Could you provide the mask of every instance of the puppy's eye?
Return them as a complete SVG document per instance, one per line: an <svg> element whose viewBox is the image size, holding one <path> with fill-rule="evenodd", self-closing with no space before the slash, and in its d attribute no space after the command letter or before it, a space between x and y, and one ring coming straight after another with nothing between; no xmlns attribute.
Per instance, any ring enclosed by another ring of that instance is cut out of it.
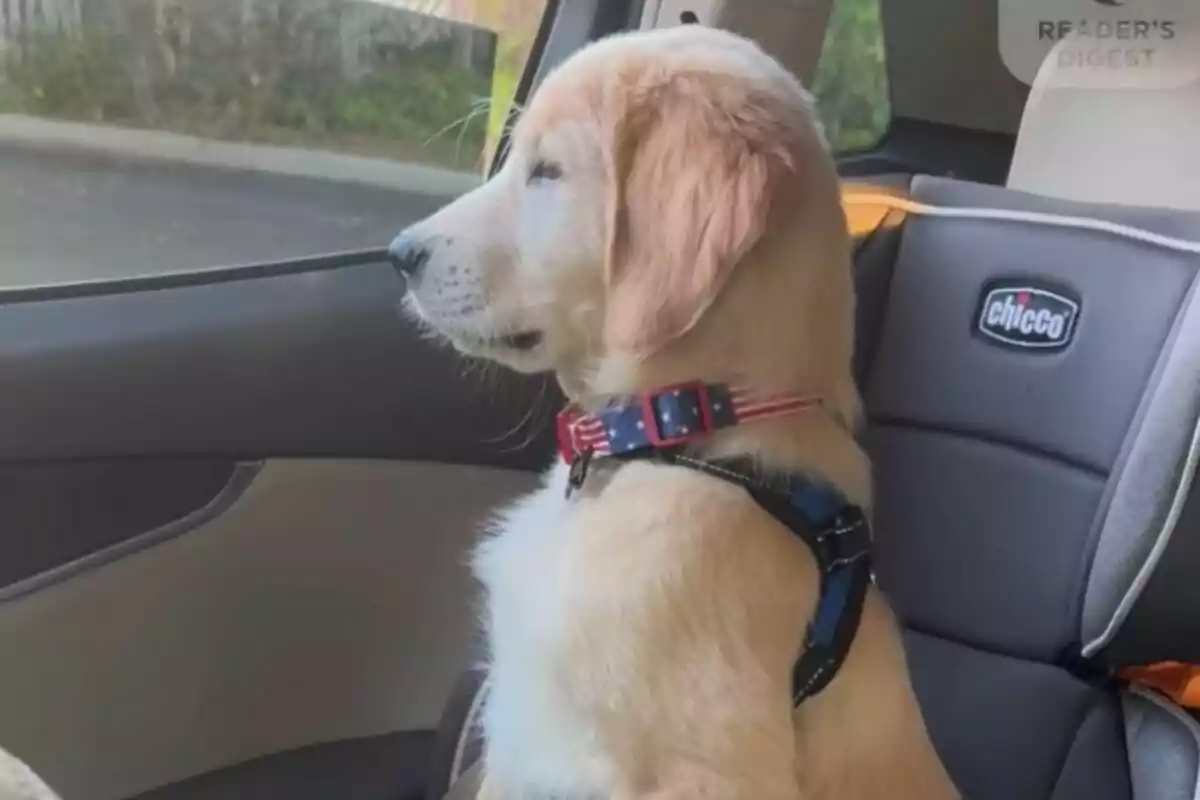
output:
<svg viewBox="0 0 1200 800"><path fill-rule="evenodd" d="M536 162L531 169L528 177L529 183L540 180L553 181L562 178L562 169L558 164L543 159Z"/></svg>

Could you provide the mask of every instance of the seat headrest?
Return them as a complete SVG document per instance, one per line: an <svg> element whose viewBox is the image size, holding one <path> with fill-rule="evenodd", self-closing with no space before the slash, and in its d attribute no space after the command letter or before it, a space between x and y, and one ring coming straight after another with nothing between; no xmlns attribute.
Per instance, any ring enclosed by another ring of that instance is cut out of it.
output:
<svg viewBox="0 0 1200 800"><path fill-rule="evenodd" d="M1200 211L1200 39L1200 32L1189 31L1161 45L1163 51L1155 53L1164 66L1158 69L1084 70L1071 56L1079 47L1071 37L1060 40L1043 63L1030 92L1018 134L1008 180L1008 187L1062 199Z"/></svg>

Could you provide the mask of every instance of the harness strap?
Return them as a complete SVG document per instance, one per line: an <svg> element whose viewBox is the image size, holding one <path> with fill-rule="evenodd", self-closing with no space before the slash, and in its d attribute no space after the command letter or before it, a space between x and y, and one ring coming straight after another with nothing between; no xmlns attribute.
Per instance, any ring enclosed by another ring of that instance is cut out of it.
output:
<svg viewBox="0 0 1200 800"><path fill-rule="evenodd" d="M687 445L703 440L716 431L758 419L802 413L822 406L818 397L789 394L763 394L745 387L700 381L665 387L590 414L570 406L558 415L559 454L570 466L566 496L582 486L593 459L648 460L690 468L741 486L762 507L808 546L818 565L820 580L818 604L805 633L804 648L793 669L793 701L796 706L828 685L846 659L858 628L866 595L872 579L869 557L870 535L863 513L831 488L793 477L766 476L751 459L699 460L686 454Z"/></svg>
<svg viewBox="0 0 1200 800"><path fill-rule="evenodd" d="M820 576L818 603L806 631L803 650L794 665L792 673L792 701L794 707L823 690L834 678L848 655L859 626L867 592L873 581L870 559L870 531L861 510L845 501L833 490L807 482L784 478L770 479L760 474L750 459L735 459L708 461L692 458L679 450L647 450L615 457L621 460L654 460L699 471L744 488L757 504L797 536L812 551Z"/></svg>

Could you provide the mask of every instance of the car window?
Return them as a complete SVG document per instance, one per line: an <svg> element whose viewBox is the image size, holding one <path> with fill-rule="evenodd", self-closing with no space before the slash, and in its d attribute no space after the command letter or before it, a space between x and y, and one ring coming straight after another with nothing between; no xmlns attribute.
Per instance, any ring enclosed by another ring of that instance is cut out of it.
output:
<svg viewBox="0 0 1200 800"><path fill-rule="evenodd" d="M501 126L546 6L542 0L0 0L0 187L0 287L195 269L381 245L400 227L475 184Z"/></svg>
<svg viewBox="0 0 1200 800"><path fill-rule="evenodd" d="M834 0L818 66L812 88L827 135L835 153L867 149L876 144L886 131L890 120L890 113L883 33L879 0Z"/></svg>

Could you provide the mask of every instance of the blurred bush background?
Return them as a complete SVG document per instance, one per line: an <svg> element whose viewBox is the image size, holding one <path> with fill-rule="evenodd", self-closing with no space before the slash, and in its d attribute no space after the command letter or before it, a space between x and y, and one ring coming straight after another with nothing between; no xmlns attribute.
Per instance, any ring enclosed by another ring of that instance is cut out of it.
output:
<svg viewBox="0 0 1200 800"><path fill-rule="evenodd" d="M85 0L0 0L0 110L62 119L174 131L203 137L324 148L477 171L502 127L546 0ZM870 146L886 128L888 111L877 0L837 0L814 88L830 138L838 150Z"/></svg>

